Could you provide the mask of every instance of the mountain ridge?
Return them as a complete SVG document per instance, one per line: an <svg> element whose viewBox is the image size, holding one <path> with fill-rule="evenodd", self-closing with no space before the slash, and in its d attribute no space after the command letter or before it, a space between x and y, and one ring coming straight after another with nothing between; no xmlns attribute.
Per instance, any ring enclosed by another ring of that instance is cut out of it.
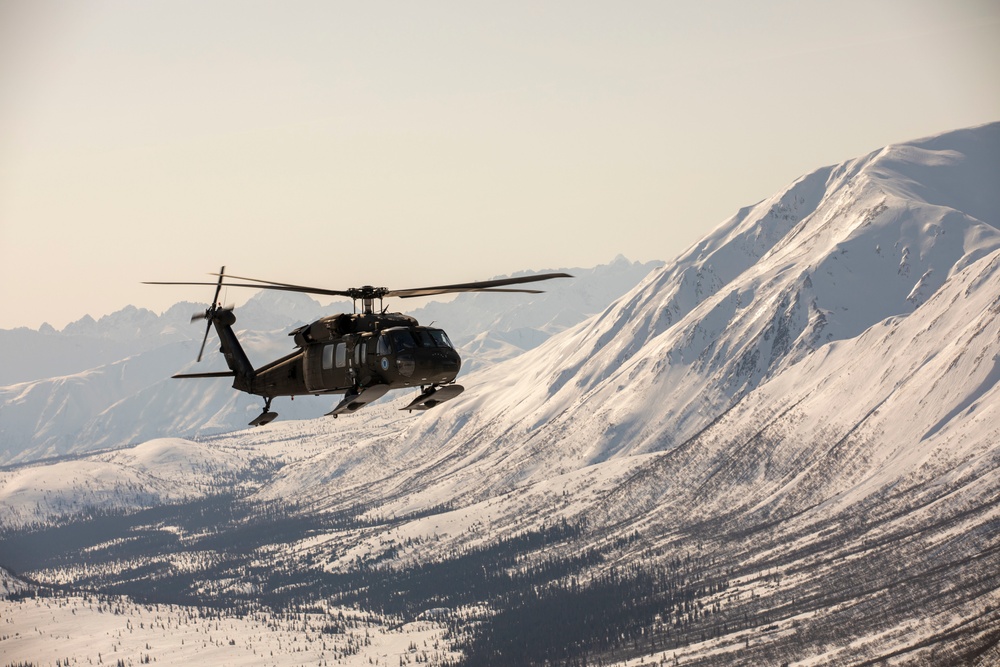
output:
<svg viewBox="0 0 1000 667"><path fill-rule="evenodd" d="M362 419L287 421L198 441L154 441L147 450L101 454L100 464L170 480L185 457L207 462L203 472L220 485L193 488L188 497L224 504L211 535L202 536L196 513L173 515L162 529L138 514L131 525L129 505L47 465L29 468L38 480L53 479L51 493L19 496L20 522L73 521L63 500L86 490L121 512L125 536L156 534L124 564L113 546L89 545L87 566L67 564L69 546L35 564L30 576L42 582L142 591L144 566L157 568L147 582L190 600L209 593L221 604L266 599L278 604L323 595L416 617L430 609L449 615L468 664L681 661L687 664L854 664L870 662L988 664L1000 645L1000 414L1000 231L990 215L998 194L980 191L1000 179L1000 122L892 146L809 174L754 206L746 207L602 311L513 358L473 372L462 395L428 413L409 415L382 403L365 409ZM144 498L142 507L172 507L181 486L164 485L161 498ZM7 493L21 468L0 472L0 494ZM238 503L225 501L225 488L240 492Z"/></svg>

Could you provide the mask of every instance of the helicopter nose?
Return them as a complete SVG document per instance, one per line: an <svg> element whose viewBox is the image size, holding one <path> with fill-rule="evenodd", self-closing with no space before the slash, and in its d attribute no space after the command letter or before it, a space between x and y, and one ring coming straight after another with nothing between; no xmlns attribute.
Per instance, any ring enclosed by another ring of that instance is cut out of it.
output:
<svg viewBox="0 0 1000 667"><path fill-rule="evenodd" d="M453 381L459 372L461 365L461 359L457 352L450 349L439 349L431 351L422 351L415 360L415 367L409 375L416 379L418 375L421 383L445 383Z"/></svg>
<svg viewBox="0 0 1000 667"><path fill-rule="evenodd" d="M440 354L436 355L435 359L438 373L450 373L456 376L459 371L461 366L461 359L457 351L450 349L448 350L442 350Z"/></svg>

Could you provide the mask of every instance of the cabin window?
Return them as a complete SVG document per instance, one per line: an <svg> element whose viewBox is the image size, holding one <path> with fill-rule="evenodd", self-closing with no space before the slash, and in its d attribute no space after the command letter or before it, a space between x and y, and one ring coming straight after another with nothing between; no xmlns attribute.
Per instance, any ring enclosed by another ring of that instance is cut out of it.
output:
<svg viewBox="0 0 1000 667"><path fill-rule="evenodd" d="M359 362L358 364L359 366L367 364L367 342L363 342L357 349L359 350L358 356Z"/></svg>
<svg viewBox="0 0 1000 667"><path fill-rule="evenodd" d="M333 368L334 358L334 351L335 345L332 344L324 346L322 356L322 368L325 370L329 370Z"/></svg>
<svg viewBox="0 0 1000 667"><path fill-rule="evenodd" d="M377 341L376 354L380 356L385 356L391 354L391 351L387 335L381 335Z"/></svg>
<svg viewBox="0 0 1000 667"><path fill-rule="evenodd" d="M342 368L346 365L347 359L347 350L346 343L336 343L335 363L337 368Z"/></svg>

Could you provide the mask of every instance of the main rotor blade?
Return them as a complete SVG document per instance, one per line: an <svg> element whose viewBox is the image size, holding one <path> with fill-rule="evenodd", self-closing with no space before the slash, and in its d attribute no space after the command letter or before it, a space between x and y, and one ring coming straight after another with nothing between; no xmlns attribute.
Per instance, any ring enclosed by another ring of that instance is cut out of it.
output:
<svg viewBox="0 0 1000 667"><path fill-rule="evenodd" d="M332 296L351 296L350 292L339 290L331 290L291 285L267 284L225 283L225 287L241 287L257 289L265 289L294 292L308 293ZM170 285L216 285L216 283L212 282L166 281L146 281L141 284ZM242 278L245 280L251 280L253 279Z"/></svg>
<svg viewBox="0 0 1000 667"><path fill-rule="evenodd" d="M570 274L559 272L456 284L396 290L369 287L344 290L335 290L305 286L231 275L226 277L253 282L249 283L224 283L230 287L241 287L305 293L332 296L341 296L355 299L392 297L409 298L463 292L493 292L540 293L544 290L526 289L499 289L507 286L542 281L557 278L572 278ZM175 285L215 285L218 283L177 281L149 281L142 284ZM218 286L220 290L222 275L220 271L220 278Z"/></svg>
<svg viewBox="0 0 1000 667"><path fill-rule="evenodd" d="M264 289L270 289L337 296L351 296L351 290L333 290L292 284L241 276L229 275L228 277L242 280L246 280L261 284L254 286ZM239 286L247 286L245 285L236 285Z"/></svg>
<svg viewBox="0 0 1000 667"><path fill-rule="evenodd" d="M481 288L454 288L441 286L434 288L422 288L402 290L393 290L384 296L403 298L409 298L431 296L453 293L480 292L509 293L524 293L535 294L544 293L544 290L530 289Z"/></svg>
<svg viewBox="0 0 1000 667"><path fill-rule="evenodd" d="M463 292L505 292L540 293L544 290L520 289L495 289L503 286L541 281L556 278L572 278L571 274L561 273L547 273L534 275L458 284L440 286L387 291L384 296L390 296L406 298Z"/></svg>

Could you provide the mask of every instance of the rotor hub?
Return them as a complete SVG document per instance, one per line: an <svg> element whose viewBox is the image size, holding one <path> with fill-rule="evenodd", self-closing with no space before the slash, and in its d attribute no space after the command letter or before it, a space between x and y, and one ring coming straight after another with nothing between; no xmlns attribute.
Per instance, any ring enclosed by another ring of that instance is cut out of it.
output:
<svg viewBox="0 0 1000 667"><path fill-rule="evenodd" d="M374 314L374 300L377 299L381 300L390 290L384 287L376 287L369 285L358 288L352 288L347 291L348 295L355 303L360 299L362 303L362 314Z"/></svg>

